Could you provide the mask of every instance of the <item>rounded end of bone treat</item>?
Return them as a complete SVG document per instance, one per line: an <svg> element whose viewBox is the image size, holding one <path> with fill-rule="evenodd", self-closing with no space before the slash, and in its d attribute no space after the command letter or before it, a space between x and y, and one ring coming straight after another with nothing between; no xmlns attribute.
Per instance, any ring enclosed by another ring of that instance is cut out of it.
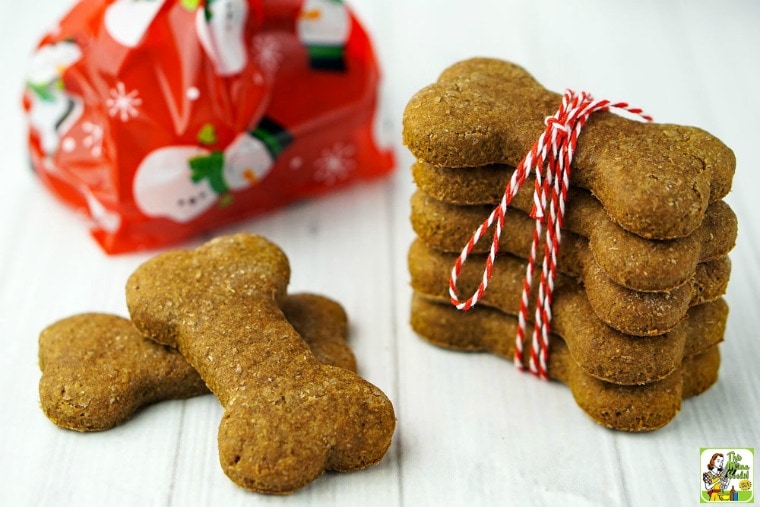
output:
<svg viewBox="0 0 760 507"><path fill-rule="evenodd" d="M454 80L462 76L466 76L475 73L493 76L502 79L522 80L527 85L535 86L539 83L522 67L514 63L494 58L480 57L474 57L453 64L444 70L438 78L438 82L442 82Z"/></svg>
<svg viewBox="0 0 760 507"><path fill-rule="evenodd" d="M98 432L108 430L126 422L153 400L140 399L135 393L128 393L120 396L116 399L104 392L93 392L90 388L66 381L61 381L49 376L41 379L39 387L41 408L46 417L57 426L64 429L82 432Z"/></svg>
<svg viewBox="0 0 760 507"><path fill-rule="evenodd" d="M169 346L177 346L177 329L199 329L208 324L203 315L213 315L224 309L261 294L271 295L278 304L285 298L290 276L290 269L288 259L279 247L262 237L254 234L241 233L216 238L193 250L176 250L163 253L150 259L137 268L128 279L126 286L127 305L133 323L144 335Z"/></svg>
<svg viewBox="0 0 760 507"><path fill-rule="evenodd" d="M282 414L286 411L289 400L284 396L276 396L269 400L262 399L275 393L259 393L259 399L231 399L228 403L218 431L218 446L220 463L225 474L236 484L246 489L266 494L288 494L300 489L321 475L325 469L325 454L324 444L316 438L303 438L303 430L309 426L308 418L301 416L296 424L292 417L285 420Z"/></svg>
<svg viewBox="0 0 760 507"><path fill-rule="evenodd" d="M700 239L695 235L674 240L660 241L651 241L626 231L610 221L600 221L590 238L589 245L595 261L608 277L619 284L636 291L660 291L669 290L684 284L692 277L699 261L701 248Z"/></svg>
<svg viewBox="0 0 760 507"><path fill-rule="evenodd" d="M616 385L598 380L588 375L578 382L569 384L577 403L592 420L601 425L611 429L633 432L644 432L653 431L667 425L679 412L683 395L682 373L678 370L664 379L650 384L633 386Z"/></svg>
<svg viewBox="0 0 760 507"><path fill-rule="evenodd" d="M444 71L437 82L422 89L411 98L403 114L403 141L418 160L442 167L476 167L508 161L515 165L524 155L520 147L531 145L543 129L544 110L551 111L559 104L559 96L549 92L537 98L534 94L542 89L532 76L519 66L495 59L475 58L457 63ZM530 97L537 107L528 109L519 105ZM510 96L514 100L504 101L504 96Z"/></svg>
<svg viewBox="0 0 760 507"><path fill-rule="evenodd" d="M711 176L689 143L692 128L675 125L635 122L612 114L600 114L589 119L587 127L580 136L573 167L583 167L584 179L582 185L590 188L603 204L610 218L627 230L648 239L672 239L688 236L700 226L711 197Z"/></svg>
<svg viewBox="0 0 760 507"><path fill-rule="evenodd" d="M230 398L218 432L219 457L222 467L231 480L242 487L259 492L273 494L287 494L303 487L327 470L344 471L358 470L379 462L389 448L395 427L395 416L391 402L379 389L344 368L323 365L317 371L305 372L300 380L286 379L273 379L270 385L251 396L244 392Z"/></svg>
<svg viewBox="0 0 760 507"><path fill-rule="evenodd" d="M77 431L101 431L115 426L127 419L141 404L130 396L118 396L128 384L112 359L123 349L129 351L132 339L138 337L128 320L114 315L95 313L85 313L62 319L44 329L39 335L39 365L42 372L39 384L40 407L47 417L59 427Z"/></svg>
<svg viewBox="0 0 760 507"><path fill-rule="evenodd" d="M337 423L336 423L338 439L332 448L326 465L329 470L344 472L360 470L379 463L385 456L392 442L396 421L395 413L392 403L380 389L363 379L361 384L357 385L351 389L355 398L362 401L348 405L340 414L336 413Z"/></svg>
<svg viewBox="0 0 760 507"><path fill-rule="evenodd" d="M97 313L86 313L68 317L49 326L40 334L39 345L40 367L43 373L39 385L40 405L45 415L60 427L80 431L98 431L108 429L124 422L142 407L156 401L172 398L184 398L208 392L196 371L178 353L143 337L128 320L116 315Z"/></svg>
<svg viewBox="0 0 760 507"><path fill-rule="evenodd" d="M698 232L701 243L701 260L711 260L728 254L734 247L736 242L738 230L738 220L736 214L725 201L720 200L712 203L708 209L702 226Z"/></svg>
<svg viewBox="0 0 760 507"><path fill-rule="evenodd" d="M689 144L696 156L701 162L705 170L709 171L711 184L710 201L714 202L723 198L730 192L736 165L735 153L721 141L710 133L696 127L686 127L689 132Z"/></svg>
<svg viewBox="0 0 760 507"><path fill-rule="evenodd" d="M691 285L685 284L666 292L640 292L626 288L611 281L598 266L593 265L585 270L584 281L589 304L601 321L624 334L638 336L650 336L663 334L675 328L686 316L693 294Z"/></svg>
<svg viewBox="0 0 760 507"><path fill-rule="evenodd" d="M497 104L489 104L487 100L476 103L461 100L459 89L433 84L417 92L411 99L405 109L402 122L404 143L417 159L436 166L453 167L470 167L484 165L500 160L503 142L500 135L491 128L491 120L484 121L476 116L489 115Z"/></svg>

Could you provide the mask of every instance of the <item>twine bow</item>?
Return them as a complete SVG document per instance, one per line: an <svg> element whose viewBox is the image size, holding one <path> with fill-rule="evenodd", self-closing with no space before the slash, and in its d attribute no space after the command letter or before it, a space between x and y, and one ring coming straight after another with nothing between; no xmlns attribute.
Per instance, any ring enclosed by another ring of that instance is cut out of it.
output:
<svg viewBox="0 0 760 507"><path fill-rule="evenodd" d="M607 100L595 100L586 92L577 93L567 89L556 115L546 118L544 131L517 167L506 186L501 202L475 231L457 259L451 273L449 289L452 304L461 310L469 310L482 299L492 275L508 207L532 171L535 175L533 204L530 216L536 221L520 301L514 361L519 370L523 370L523 345L537 251L544 225L546 229L541 274L535 306L534 326L528 363L530 372L539 378L548 379L547 369L549 350L552 296L572 161L578 138L589 117L595 112L616 109L626 111L647 121L652 121L651 117L623 102L611 103ZM494 224L496 225L481 282L473 295L463 301L459 298L456 287L457 279L468 256L481 238Z"/></svg>

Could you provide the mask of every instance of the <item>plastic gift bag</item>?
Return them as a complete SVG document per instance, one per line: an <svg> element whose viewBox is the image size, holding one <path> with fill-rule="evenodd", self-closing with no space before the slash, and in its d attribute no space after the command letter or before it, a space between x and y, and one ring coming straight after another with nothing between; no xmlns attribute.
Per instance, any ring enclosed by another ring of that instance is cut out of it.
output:
<svg viewBox="0 0 760 507"><path fill-rule="evenodd" d="M29 123L29 144L33 168L51 191L90 218L93 235L107 252L113 253L160 246L355 180L385 174L393 168L392 152L378 147L375 140L378 67L368 36L351 11L339 0L82 0L41 40L32 58L23 100Z"/></svg>

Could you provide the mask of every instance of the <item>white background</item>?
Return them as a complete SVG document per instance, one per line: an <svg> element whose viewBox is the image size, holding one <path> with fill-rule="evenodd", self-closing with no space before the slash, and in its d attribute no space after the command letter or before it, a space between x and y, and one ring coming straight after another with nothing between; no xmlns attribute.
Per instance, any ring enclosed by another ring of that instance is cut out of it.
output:
<svg viewBox="0 0 760 507"><path fill-rule="evenodd" d="M758 434L760 370L758 366L760 221L756 217L760 186L758 145L760 109L760 3L751 1L530 1L356 0L351 2L373 36L385 70L386 112L398 158L397 172L387 180L356 185L340 193L285 209L221 232L245 230L265 235L285 249L292 263L292 291L319 291L344 303L352 323L351 340L362 374L390 395L399 420L392 447L381 465L353 474L328 474L294 495L282 498L257 495L235 487L223 474L217 460L216 429L222 411L213 396L154 405L120 428L97 434L80 434L56 428L38 408L37 336L40 330L59 318L90 310L126 314L123 292L124 280L149 254L108 257L91 241L81 220L46 193L28 168L20 98L27 60L37 38L70 5L67 0L26 1L0 0L0 421L0 505L349 505L353 506L496 505L693 505L700 491L699 447L759 447ZM456 60L478 55L502 57L523 65L547 87L558 91L570 87L643 107L659 121L695 125L710 131L734 149L738 160L733 192L727 200L740 218L739 242L732 254L733 274L727 297L731 308L719 383L704 395L685 401L680 414L665 428L652 434L629 434L605 430L586 417L563 384L539 382L515 371L509 362L483 354L464 354L440 350L421 341L408 326L410 291L405 255L413 236L408 220L411 157L400 144L400 117L408 98Z"/></svg>

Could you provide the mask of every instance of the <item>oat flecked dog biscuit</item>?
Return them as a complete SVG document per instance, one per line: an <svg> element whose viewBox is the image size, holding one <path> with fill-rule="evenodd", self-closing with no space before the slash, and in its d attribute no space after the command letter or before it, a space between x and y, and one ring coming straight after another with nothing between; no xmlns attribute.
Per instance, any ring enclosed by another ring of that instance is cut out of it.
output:
<svg viewBox="0 0 760 507"><path fill-rule="evenodd" d="M41 331L39 342L39 364L43 373L39 387L42 410L52 422L64 428L80 431L98 431L111 428L125 421L141 408L157 401L183 398L209 393L205 384L197 373L176 350L144 338L126 318L97 312L73 316L59 321ZM283 304L283 312L288 320L304 339L320 362L356 371L356 364L353 353L346 343L347 317L339 304L325 297L309 294L287 295Z"/></svg>
<svg viewBox="0 0 760 507"><path fill-rule="evenodd" d="M736 216L722 200L710 205L703 224L692 236L675 240L646 240L626 232L605 218L603 210L585 205L585 199L578 199L568 209L564 238L570 236L572 242L578 242L580 236L598 266L614 282L633 290L645 292L667 291L688 282L694 275L697 264L725 257L734 246L737 230ZM473 232L491 212L492 207L454 205L440 201L419 190L411 197L411 221L416 233L431 247L441 251L459 253ZM509 209L505 223L507 229L500 239L500 249L520 255L527 249L524 245L517 250L509 250L523 243L528 230L529 245L535 224L528 216L531 204L520 202L521 207ZM489 241L479 241L473 249L473 253L486 253L490 247Z"/></svg>
<svg viewBox="0 0 760 507"><path fill-rule="evenodd" d="M726 255L733 248L737 233L737 217L724 201L713 201L707 208L703 222L691 235L678 239L654 241L642 238L625 230L610 219L598 199L582 188L571 188L563 228L589 239L589 246L597 263L612 280L633 290L644 291L668 290L684 283L693 276L696 264ZM435 167L418 161L412 168L415 180L425 197L426 208L436 206L440 215L445 208L459 210L462 232L456 237L442 235L436 239L446 242L458 252L478 225L488 216L500 200L506 184L513 171L502 166L494 166L464 170ZM510 206L529 214L533 205L533 183L529 182L521 188ZM473 251L486 252L490 245L482 240ZM470 220L463 223L465 212ZM507 212L506 223L512 219ZM447 221L448 215L440 218ZM431 243L433 247L442 248Z"/></svg>
<svg viewBox="0 0 760 507"><path fill-rule="evenodd" d="M590 260L582 242L566 237L566 243L559 259L558 269L578 278L584 285L584 293L595 316L609 326L628 335L651 336L665 333L673 329L683 320L689 307L717 299L725 292L730 274L730 260L726 257L698 265L698 269L689 283L667 292L637 292L615 284ZM488 290L483 299L488 305L516 312L527 262L506 252L517 251L520 256L525 256L525 242L515 244L520 238L513 234L504 253L497 256ZM451 268L456 260L456 254L441 252L428 247L421 239L416 239L410 247L408 258L412 284L417 289L430 294L448 294L448 284ZM482 279L482 270L487 256L481 254L469 256L457 280L457 286L462 294L472 294ZM569 276L557 281L558 286L569 282ZM531 229L529 225L526 232L530 240ZM509 230L517 223L513 220Z"/></svg>
<svg viewBox="0 0 760 507"><path fill-rule="evenodd" d="M96 313L87 313L66 318L53 324L42 331L39 338L39 366L43 373L39 385L41 407L46 416L59 427L80 431L98 431L111 428L126 420L140 408L160 400L185 398L207 393L206 385L178 352L146 339L134 328L129 320L115 315Z"/></svg>
<svg viewBox="0 0 760 507"><path fill-rule="evenodd" d="M728 193L735 168L735 155L723 143L703 130L692 127L638 122L609 113L597 113L590 118L579 139L573 162L571 185L588 189L597 196L612 219L626 229L645 238L667 239L688 236L701 224L709 203L720 199ZM415 94L406 107L403 118L403 140L417 159L441 167L462 168L500 164L516 166L545 129L544 119L555 114L561 101L560 95L546 90L520 66L494 59L476 58L458 63L445 70L436 82Z"/></svg>
<svg viewBox="0 0 760 507"><path fill-rule="evenodd" d="M568 231L563 234L563 243L557 266L560 271L577 278L584 284L589 301L600 319L609 325L627 334L640 335L660 334L676 326L683 318L689 307L716 299L725 293L730 276L731 264L728 257L724 256L697 264L691 268L691 275L684 283L667 290L641 292L620 285L608 276L608 272L600 267L590 248L590 242L583 237ZM433 263L444 264L449 261L448 270L455 263L457 246L466 243L468 235L482 220L482 215L469 207L446 205L417 192L412 198L411 223L421 242L429 247L424 254ZM535 224L525 213L512 208L506 221L500 244L500 250L526 259L530 252ZM470 280L479 283L485 254L472 254L459 283L463 284ZM619 245L611 244L611 255L627 258L626 252L619 249ZM664 261L660 267L652 266L656 273L667 272L672 264ZM504 268L496 267L497 278L503 277ZM448 276L443 265L438 272L441 277ZM412 250L423 251L418 244ZM716 233L713 237L721 237Z"/></svg>
<svg viewBox="0 0 760 507"><path fill-rule="evenodd" d="M569 277L559 276L556 280L552 311L552 331L564 339L573 358L589 375L618 384L641 384L664 378L677 369L685 355L684 350L686 317L693 314L713 315L712 321L721 320L714 317L728 312L722 299L696 306L683 315L678 324L667 333L649 336L632 336L613 329L600 320L593 309L583 288ZM409 250L409 265L412 289L418 293L440 301L448 301L448 274L450 270L449 259L431 251L416 241ZM509 255L501 255L494 266L494 273L487 291L478 305L491 307L511 315L517 315L520 304L520 290L526 267L525 262ZM480 277L477 264L471 268L466 264L458 281L460 290L469 294L477 285ZM722 341L722 333L705 333L710 340L708 346ZM534 315L531 309L527 315ZM459 312L464 316L469 312Z"/></svg>
<svg viewBox="0 0 760 507"><path fill-rule="evenodd" d="M390 445L395 423L393 407L382 391L348 370L320 364L309 351L305 343L283 316L281 307L290 275L289 263L285 255L277 246L256 235L238 234L215 239L192 251L173 251L156 256L138 268L127 281L127 302L133 323L144 334L161 343L177 348L200 375L225 408L218 435L220 462L225 473L238 485L256 491L270 493L288 493L306 485L327 470L346 471L360 469L379 462Z"/></svg>
<svg viewBox="0 0 760 507"><path fill-rule="evenodd" d="M562 340L557 337L551 340L548 370L549 376L568 385L577 403L595 422L610 428L627 431L651 431L662 427L672 420L680 409L682 399L702 393L716 382L720 361L717 344L685 357L680 368L658 381L642 385L618 385L597 379L578 366ZM412 303L411 324L417 333L429 342L448 348L471 351L487 351L512 359L517 319L491 308L480 306L461 313L451 306L435 302L415 293ZM723 319L716 321L712 315L694 321L688 331L687 350L695 350L694 344L704 340L702 334L720 332L714 328L725 322L725 313Z"/></svg>

